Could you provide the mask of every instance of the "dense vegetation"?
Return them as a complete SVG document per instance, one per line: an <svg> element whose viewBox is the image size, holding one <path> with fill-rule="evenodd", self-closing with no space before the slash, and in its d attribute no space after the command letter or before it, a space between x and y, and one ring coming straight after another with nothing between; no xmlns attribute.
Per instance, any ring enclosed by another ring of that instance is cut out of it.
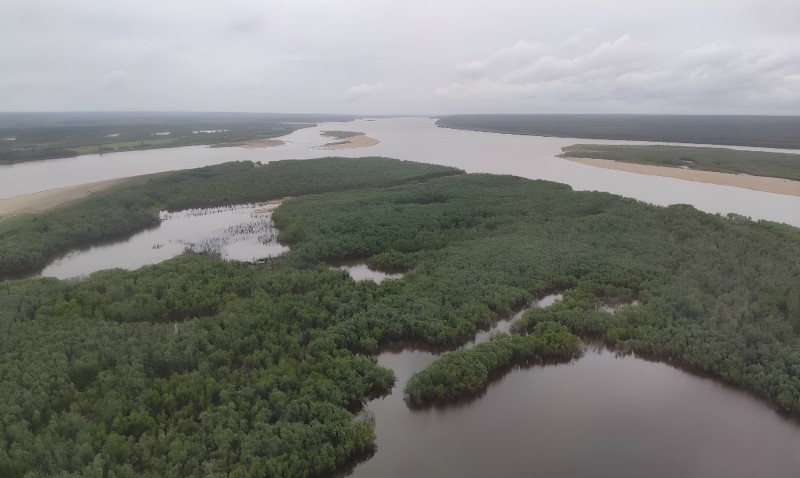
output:
<svg viewBox="0 0 800 478"><path fill-rule="evenodd" d="M362 400L389 391L394 381L392 371L378 367L369 358L333 345L326 329L366 309L382 293L375 284L350 281L343 272L322 268L307 271L258 269L196 256L184 256L134 272L116 270L99 273L80 283L46 280L5 282L0 287L0 378L0 476L5 478L51 476L97 477L266 476L299 477L322 474L373 447L374 429L368 415L358 413Z"/></svg>
<svg viewBox="0 0 800 478"><path fill-rule="evenodd" d="M391 254L390 263L405 263L411 268L399 286L404 296L382 310L381 316L348 333L356 336L379 329L377 340L421 339L431 343L451 343L466 340L478 325L484 325L540 291L567 289L563 300L548 308L531 312L540 321L555 321L567 325L575 334L595 336L622 350L642 352L707 373L751 391L791 413L800 413L800 289L800 230L764 221L755 222L733 215L725 217L703 213L684 205L661 208L599 192L572 192L567 186L500 176L460 175L377 192L349 192L318 198L302 198L286 203L273 215L285 240L297 242L287 258L312 262L318 258L377 257L376 262ZM613 313L603 308L634 302L639 305L619 308Z"/></svg>
<svg viewBox="0 0 800 478"><path fill-rule="evenodd" d="M792 154L712 148L657 145L611 145L579 144L562 148L564 157L591 158L612 160L621 162L719 172L774 177L800 181L800 155Z"/></svg>
<svg viewBox="0 0 800 478"><path fill-rule="evenodd" d="M800 414L800 255L800 231L786 225L704 214L688 206L656 207L605 193L573 191L564 185L505 176L451 174L455 171L392 160L328 160L277 164L280 181L258 176L275 197L288 195L282 187L312 192L328 181L342 191L290 199L273 214L283 239L293 244L291 251L259 268L189 254L136 271L101 271L80 282L45 279L3 282L0 293L0 476L306 476L327 472L371 448L375 432L360 403L392 386L392 374L366 357L392 342L418 340L431 344L458 344L530 299L551 290L565 290L564 299L544 309L531 309L517 328L528 336L512 336L443 358L415 380L448 398L482 388L483 375L508 362L508 353L539 347L536 337L553 335L555 347L578 343L567 333L598 338L622 350L648 353L721 378L773 402L787 412ZM204 168L174 184L164 182L158 204L217 205L228 199L230 177L243 181L241 200L268 190L248 186L247 178L269 168L237 163L217 170ZM326 268L320 261L365 257L371 264L407 269L404 279L376 283L351 281L343 271ZM375 167L375 186L398 186L356 190L343 189L370 186L369 179L342 179L358 168ZM95 215L117 206L110 200L93 205ZM41 215L40 229L47 230L54 216ZM470 377L463 388L450 378L456 376ZM549 356L547 346L536 353Z"/></svg>
<svg viewBox="0 0 800 478"><path fill-rule="evenodd" d="M206 144L216 144L268 138L285 135L318 121L347 120L353 117L317 115L239 114L233 113L0 113L0 165L39 160L67 157L85 154Z"/></svg>
<svg viewBox="0 0 800 478"><path fill-rule="evenodd" d="M32 271L42 268L59 254L76 247L106 239L118 237L157 224L159 211L242 203L358 187L394 185L405 181L455 173L455 169L423 164L375 158L371 159L319 159L304 161L280 161L261 165L248 162L230 163L183 171L159 174L133 180L95 194L84 200L47 212L0 221L0 277Z"/></svg>
<svg viewBox="0 0 800 478"><path fill-rule="evenodd" d="M436 403L459 399L485 390L492 376L516 363L568 360L578 357L582 353L581 341L563 325L551 322L539 322L533 329L532 333L525 335L500 335L471 348L465 348L443 354L427 367L410 378L405 387L406 399L414 404Z"/></svg>
<svg viewBox="0 0 800 478"><path fill-rule="evenodd" d="M526 115L501 114L497 115L458 115L442 117L437 122L438 126L466 130L555 137L709 144L800 149L800 138L797 133L800 129L800 116L710 116L694 115L690 116L674 115Z"/></svg>

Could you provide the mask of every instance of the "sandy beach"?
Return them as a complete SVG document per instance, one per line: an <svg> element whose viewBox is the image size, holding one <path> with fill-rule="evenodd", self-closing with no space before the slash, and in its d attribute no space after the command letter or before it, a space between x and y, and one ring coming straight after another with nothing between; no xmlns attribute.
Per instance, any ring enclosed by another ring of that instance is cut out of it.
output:
<svg viewBox="0 0 800 478"><path fill-rule="evenodd" d="M340 143L330 144L321 147L318 149L329 150L352 149L363 148L377 145L380 141L374 138L361 134L359 135L350 137L345 139Z"/></svg>
<svg viewBox="0 0 800 478"><path fill-rule="evenodd" d="M0 199L0 220L28 213L42 211L56 207L77 199L85 197L95 192L106 189L124 180L124 178L120 178L55 189L22 195L4 199Z"/></svg>
<svg viewBox="0 0 800 478"><path fill-rule="evenodd" d="M786 179L756 176L741 174L735 174L656 166L619 162L611 160L588 158L581 158L563 157L565 159L587 165L609 169L631 172L635 173L673 178L691 181L743 188L772 193L796 196L800 196L800 181L794 181Z"/></svg>

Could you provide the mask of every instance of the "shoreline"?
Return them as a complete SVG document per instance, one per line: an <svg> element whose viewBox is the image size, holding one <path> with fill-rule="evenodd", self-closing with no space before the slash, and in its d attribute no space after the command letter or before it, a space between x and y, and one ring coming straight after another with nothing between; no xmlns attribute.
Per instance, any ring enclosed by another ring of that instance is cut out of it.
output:
<svg viewBox="0 0 800 478"><path fill-rule="evenodd" d="M0 221L25 214L49 210L68 203L75 200L84 198L92 194L109 188L129 178L118 178L53 189L0 199Z"/></svg>
<svg viewBox="0 0 800 478"><path fill-rule="evenodd" d="M374 138L367 136L363 133L358 135L346 138L343 142L324 145L317 149L330 150L351 149L364 148L376 145L380 143L380 141Z"/></svg>
<svg viewBox="0 0 800 478"><path fill-rule="evenodd" d="M800 196L800 181L771 177L717 172L628 163L604 159L568 157L560 155L556 157L582 164L601 168L647 175L664 177L724 186L735 187L776 194L795 196Z"/></svg>

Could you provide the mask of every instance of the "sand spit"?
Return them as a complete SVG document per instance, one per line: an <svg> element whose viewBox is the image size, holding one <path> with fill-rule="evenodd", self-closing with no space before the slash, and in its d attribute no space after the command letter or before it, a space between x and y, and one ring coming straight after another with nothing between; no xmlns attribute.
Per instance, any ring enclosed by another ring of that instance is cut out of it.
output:
<svg viewBox="0 0 800 478"><path fill-rule="evenodd" d="M695 170L687 169L619 162L611 160L588 158L561 157L565 159L587 165L609 169L685 180L719 185L737 187L778 194L800 196L800 182L786 179L748 175Z"/></svg>
<svg viewBox="0 0 800 478"><path fill-rule="evenodd" d="M374 138L361 134L344 139L340 142L332 143L322 146L318 149L329 150L352 149L363 148L377 145L380 141Z"/></svg>
<svg viewBox="0 0 800 478"><path fill-rule="evenodd" d="M83 198L95 192L106 189L124 180L124 178L120 178L54 189L7 198L0 200L0 220L28 213L37 212L51 209L77 199Z"/></svg>

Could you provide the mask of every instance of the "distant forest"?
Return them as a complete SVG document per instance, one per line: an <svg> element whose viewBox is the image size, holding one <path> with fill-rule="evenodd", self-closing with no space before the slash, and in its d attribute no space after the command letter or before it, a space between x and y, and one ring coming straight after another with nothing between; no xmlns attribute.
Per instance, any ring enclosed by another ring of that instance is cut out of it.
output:
<svg viewBox="0 0 800 478"><path fill-rule="evenodd" d="M354 117L338 115L218 113L71 112L67 113L0 113L0 165L90 154L206 144L219 144L282 136L321 121L349 121Z"/></svg>
<svg viewBox="0 0 800 478"><path fill-rule="evenodd" d="M574 138L642 141L761 147L789 149L800 149L800 116L738 116L684 115L525 115L500 114L496 115L457 115L441 117L436 124L441 127L466 130L526 135Z"/></svg>
<svg viewBox="0 0 800 478"><path fill-rule="evenodd" d="M563 156L575 158L592 158L639 164L738 174L772 177L800 181L800 154L780 153L756 151L747 151L719 148L660 145L613 145L577 144L562 148Z"/></svg>

